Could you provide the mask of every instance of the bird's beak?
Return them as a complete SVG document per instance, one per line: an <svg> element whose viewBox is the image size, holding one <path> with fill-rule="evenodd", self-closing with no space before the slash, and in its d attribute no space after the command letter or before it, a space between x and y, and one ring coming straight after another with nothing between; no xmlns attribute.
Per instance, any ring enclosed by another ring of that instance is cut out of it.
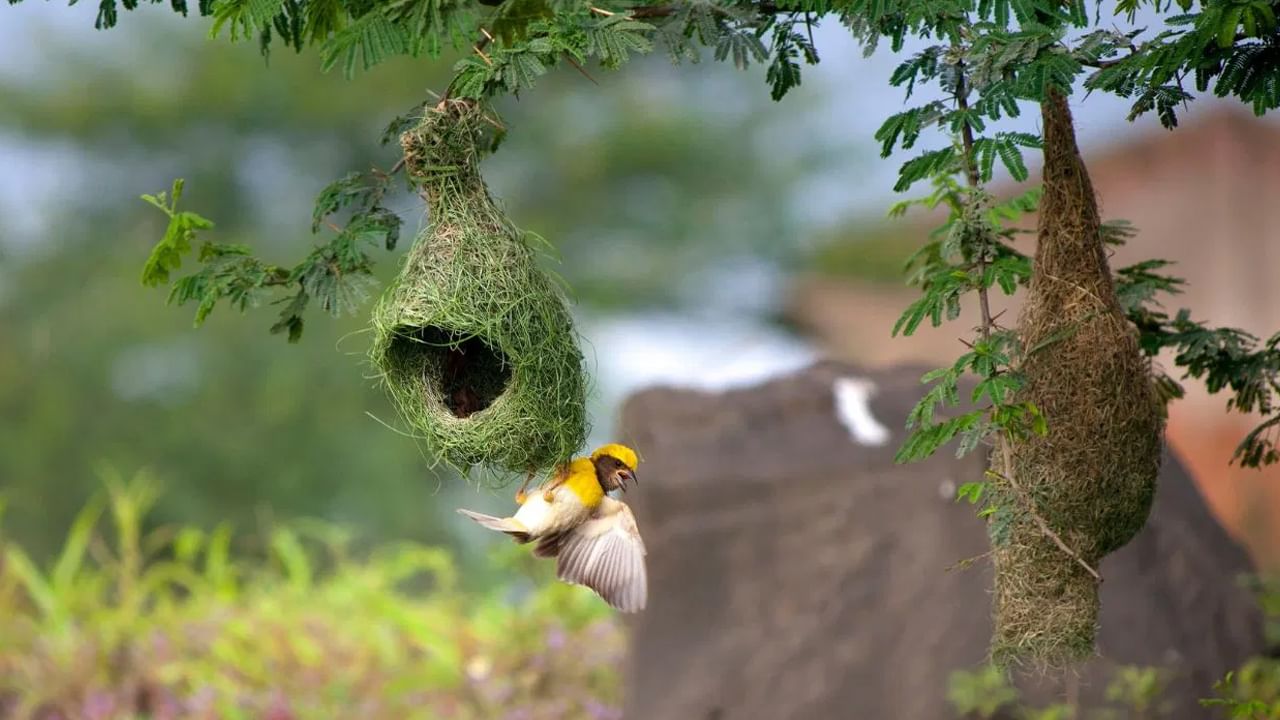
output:
<svg viewBox="0 0 1280 720"><path fill-rule="evenodd" d="M627 491L627 482L636 483L636 476L631 470L623 470L619 472L620 487L624 493Z"/></svg>

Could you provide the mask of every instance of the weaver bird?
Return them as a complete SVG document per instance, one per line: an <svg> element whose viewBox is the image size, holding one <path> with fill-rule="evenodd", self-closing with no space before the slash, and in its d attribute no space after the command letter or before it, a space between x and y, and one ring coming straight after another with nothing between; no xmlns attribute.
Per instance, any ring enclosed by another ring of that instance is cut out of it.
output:
<svg viewBox="0 0 1280 720"><path fill-rule="evenodd" d="M626 491L628 482L636 482L637 454L629 448L615 443L599 448L588 457L580 457L559 468L549 481L532 494L526 494L527 479L515 496L520 508L512 517L499 518L463 509L458 511L486 528L507 534L521 544L536 543L533 552L536 557L557 558L557 577L563 581L588 587L613 607L623 612L636 612L645 608L647 597L646 551L632 511L626 504L606 495L613 490Z"/></svg>

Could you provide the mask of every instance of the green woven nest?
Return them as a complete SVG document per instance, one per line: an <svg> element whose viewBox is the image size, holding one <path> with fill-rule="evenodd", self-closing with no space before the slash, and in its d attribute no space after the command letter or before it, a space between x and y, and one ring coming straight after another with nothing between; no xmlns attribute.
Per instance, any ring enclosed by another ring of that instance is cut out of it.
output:
<svg viewBox="0 0 1280 720"><path fill-rule="evenodd" d="M1043 105L1045 169L1038 244L1030 293L1020 319L1020 336L1027 353L1020 368L1027 381L1020 399L1033 401L1046 416L1050 435L1015 443L1008 458L995 453L993 490L1000 504L1017 510L993 540L996 577L994 660L1003 664L1026 660L1040 667L1062 667L1094 655L1099 610L1098 581L1080 561L1097 571L1101 558L1128 543L1146 523L1152 504L1160 462L1164 419L1147 360L1139 351L1136 333L1119 306L1103 247L1097 201L1076 146L1069 109L1064 98L1054 94ZM1079 559L1069 556L1027 511L1029 502L1054 533Z"/></svg>
<svg viewBox="0 0 1280 720"><path fill-rule="evenodd" d="M538 266L538 257L524 233L514 227L494 203L477 168L496 122L471 103L447 101L429 110L421 123L400 137L410 178L426 192L430 223L407 254L401 272L374 309L371 358L400 413L440 459L465 472L477 464L520 474L566 461L586 440L584 363L561 286Z"/></svg>

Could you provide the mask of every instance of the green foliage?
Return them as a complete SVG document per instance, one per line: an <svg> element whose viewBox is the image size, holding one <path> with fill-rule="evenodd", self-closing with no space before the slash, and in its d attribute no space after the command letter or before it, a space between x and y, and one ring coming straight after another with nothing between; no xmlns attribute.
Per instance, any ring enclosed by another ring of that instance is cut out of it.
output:
<svg viewBox="0 0 1280 720"><path fill-rule="evenodd" d="M1219 708L1226 712L1227 717L1243 720L1271 720L1280 717L1280 662L1269 658L1255 658L1245 663L1240 669L1228 672L1223 679L1214 684L1212 697L1201 700L1201 704L1206 707Z"/></svg>
<svg viewBox="0 0 1280 720"><path fill-rule="evenodd" d="M1251 658L1234 670L1227 672L1223 678L1214 684L1212 696L1200 700L1203 706L1217 709L1226 717L1244 720L1267 720L1280 718L1280 662L1272 651L1268 656ZM1269 647L1274 648L1280 638L1280 583L1275 576L1251 576L1244 579L1246 587L1252 591L1259 602L1265 620L1266 639Z"/></svg>
<svg viewBox="0 0 1280 720"><path fill-rule="evenodd" d="M997 716L1000 711L1017 703L1019 699L1019 693L1010 683L1005 673L994 665L985 665L977 669L969 671L954 671L948 679L947 700L961 717L989 720Z"/></svg>
<svg viewBox="0 0 1280 720"><path fill-rule="evenodd" d="M798 59L803 58L806 63L812 65L820 60L810 34L802 33L796 29L801 19L795 15L784 21L780 21L773 26L772 49L773 59L767 68L766 79L771 89L771 97L776 101L780 100L791 90L801 84L801 71ZM803 21L808 29L810 20L806 14Z"/></svg>
<svg viewBox="0 0 1280 720"><path fill-rule="evenodd" d="M265 534L266 559L252 561L235 552L230 528L163 527L146 534L142 523L160 489L144 474L127 481L108 472L106 498L89 504L76 520L59 556L48 569L39 567L19 545L0 542L0 702L12 715L116 718L188 716L252 717L489 718L503 711L519 711L534 719L617 713L622 635L608 608L586 590L553 582L542 565L537 589L513 603L504 591L480 594L461 590L452 557L441 549L405 543L356 552L351 535L341 527L301 522L277 525Z"/></svg>
<svg viewBox="0 0 1280 720"><path fill-rule="evenodd" d="M1280 577L1272 576L1245 576L1240 583L1255 596L1259 603L1265 623L1264 628L1264 635L1267 646L1272 647L1280 647Z"/></svg>
<svg viewBox="0 0 1280 720"><path fill-rule="evenodd" d="M1162 714L1161 696L1170 681L1169 673L1162 671L1158 668L1127 665L1118 668L1107 687L1106 694L1107 700L1117 703L1132 710L1134 717L1144 718L1153 717L1153 713Z"/></svg>
<svg viewBox="0 0 1280 720"><path fill-rule="evenodd" d="M1106 704L1095 707L1075 707L1060 703L1037 707L1027 702L1005 672L993 665L985 665L974 669L954 671L948 679L947 700L960 717L986 720L997 717L1008 717L1023 720L1069 720L1073 718L1095 718L1099 719L1121 717L1138 719L1164 717L1168 709L1162 699L1170 678L1170 672L1160 667L1136 666L1120 666L1111 672L1105 691Z"/></svg>
<svg viewBox="0 0 1280 720"><path fill-rule="evenodd" d="M961 299L972 292L985 293L996 287L1011 295L1030 278L1030 259L1013 248L1011 242L1020 231L1012 225L1025 211L1033 209L1040 190L1036 189L997 206L981 188L960 185L948 170L934 178L935 191L923 199L899 203L890 214L903 215L910 206L918 204L930 209L942 206L950 211L948 219L932 233L931 239L908 260L909 283L920 287L923 295L909 306L893 327L893 334L914 334L926 319L935 327L959 317ZM992 322L952 365L926 373L921 382L932 386L909 414L907 426L912 431L896 454L896 462L910 462L924 459L958 437L957 457L973 451L994 432L1014 438L1047 431L1044 418L1033 404L1014 402L1013 396L1023 383L1013 364L1020 351L1015 334ZM966 401L977 409L940 420L938 411L956 406L960 402L959 383L971 373L978 380ZM975 503L983 496L979 488L965 493Z"/></svg>
<svg viewBox="0 0 1280 720"><path fill-rule="evenodd" d="M1245 467L1260 467L1280 460L1280 333L1264 341L1235 328L1210 328L1192 319L1185 308L1170 318L1156 299L1163 293L1179 293L1183 280L1158 272L1170 264L1165 260L1147 260L1115 271L1115 285L1123 309L1140 333L1140 347L1149 357L1173 348L1176 365L1185 370L1184 378L1202 379L1210 393L1230 390L1227 409L1245 413L1257 412L1266 418L1241 441L1232 459ZM961 185L955 178L958 148L934 172L934 191L923 199L900 202L891 209L890 216L901 216L913 205L948 208L948 218L907 262L908 283L921 287L922 296L909 306L893 327L893 334L913 335L927 319L934 328L959 317L961 298L997 287L1010 296L1031 277L1031 260L1009 245L1019 231L1009 224L1036 207L1040 194L1036 188L995 207L981 188ZM1016 336L992 322L986 335L966 344L969 348L952 365L926 374L921 382L932 385L909 415L907 427L911 432L895 457L898 462L920 461L958 437L958 457L970 452L996 431L1014 439L1049 432L1037 407L1007 402L1022 384L1015 368L1020 357L1052 349L1052 341L1030 348L1018 347ZM978 408L940 421L934 417L937 409L957 406L959 380L971 373L978 379L969 401ZM1121 220L1103 226L1104 242L1121 245L1136 231ZM1181 397L1184 391L1175 379L1162 374L1156 380L1165 400ZM913 125L906 121L895 124L889 136Z"/></svg>
<svg viewBox="0 0 1280 720"><path fill-rule="evenodd" d="M200 327L221 300L242 312L261 303L266 296L277 295L273 303L284 306L270 332L286 334L290 343L300 340L304 327L303 313L312 301L332 316L354 311L366 300L373 282L373 260L365 250L376 247L392 250L398 241L402 219L383 204L391 176L374 169L368 173L352 173L326 187L319 195L313 215L312 231L316 234L324 223L336 233L328 242L315 247L309 255L290 269L276 266L255 258L250 247L238 244L203 243L197 256L201 269L172 283L169 301L178 305L196 304L195 325ZM143 198L170 215L169 229L155 247L143 273L143 285L154 286L169 282L169 272L179 267L183 256L191 251L195 231L209 228L213 225L194 213L175 211L183 183L182 179L174 182L173 200L166 206L164 193ZM341 229L327 219L345 208L352 211L351 219Z"/></svg>
<svg viewBox="0 0 1280 720"><path fill-rule="evenodd" d="M1086 80L1086 87L1133 98L1130 120L1155 109L1162 124L1169 128L1177 126L1177 108L1194 97L1185 85L1190 82L1198 93L1211 90L1219 97L1235 96L1252 107L1259 116L1280 106L1280 30L1277 26L1277 4L1266 0L1208 0L1193 11L1193 3L1179 1L1180 13L1167 18L1168 27L1143 40L1134 35L1127 54L1113 61L1098 63L1098 70ZM1116 14L1132 14L1141 4L1152 4L1159 10L1169 10L1170 2L1144 3L1140 0L1117 3Z"/></svg>
<svg viewBox="0 0 1280 720"><path fill-rule="evenodd" d="M119 21L119 12L121 8L128 11L136 10L143 0L98 0L98 10L95 20L95 28L100 30L116 26ZM168 0L168 4L173 11L184 16L188 15L189 9L187 0ZM202 16L209 15L217 0L198 0L197 5L198 12ZM145 0L146 4L162 4L166 0ZM9 0L9 4L16 4L22 0ZM76 0L69 0L69 4L75 4Z"/></svg>
<svg viewBox="0 0 1280 720"><path fill-rule="evenodd" d="M1174 351L1174 363L1185 371L1183 378L1201 379L1210 393L1229 391L1226 409L1246 414L1258 413L1265 419L1245 437L1234 451L1232 461L1244 467L1259 467L1280 461L1280 348L1280 333L1264 340L1236 328L1212 328L1191 319L1190 309L1181 309L1171 317L1156 300L1160 293L1177 294L1184 283L1182 279L1156 272L1169 265L1166 261L1150 260L1119 270L1116 279L1117 292L1130 319L1139 330L1141 347L1146 354L1153 356L1167 349ZM1161 377L1160 384L1166 398L1181 397L1182 389L1173 378Z"/></svg>
<svg viewBox="0 0 1280 720"><path fill-rule="evenodd" d="M1175 351L1175 362L1190 378L1203 379L1211 394L1230 389L1227 409L1269 416L1240 443L1232 460L1253 468L1280 461L1280 334L1265 341L1233 328L1214 329L1193 321L1184 309L1171 318L1158 304L1160 293L1178 293L1184 281L1158 272L1170 264L1165 260L1147 260L1115 271L1116 292L1126 313L1140 333L1140 347L1151 357L1170 347ZM935 192L921 200L899 203L890 213L901 216L913 204L948 207L950 215L908 262L909 282L922 288L922 296L908 307L893 328L893 334L913 334L927 318L934 328L959 316L961 299L970 293L987 291L996 286L1010 296L1030 278L1031 260L1008 245L1018 231L1004 225L1035 208L1039 190L1032 190L988 211L989 197L958 184L950 168L935 179ZM924 459L958 437L957 456L964 456L996 431L1014 439L1049 432L1044 418L1033 405L1009 402L1022 383L1015 369L1018 358L1051 349L1052 343L1021 349L1014 335L992 323L990 334L967 344L969 348L952 365L926 374L921 382L932 385L909 415L907 427L912 431L896 455L898 463ZM969 401L977 409L938 421L936 411L959 404L958 384L969 373L978 378ZM1124 222L1104 225L1105 242L1120 245L1135 232ZM1162 395L1167 401L1183 395L1179 382L1163 374L1156 379Z"/></svg>
<svg viewBox="0 0 1280 720"><path fill-rule="evenodd" d="M530 87L562 58L566 57L576 65L595 57L604 68L616 69L629 60L632 54L649 52L653 45L648 36L654 27L621 14L610 14L600 17L584 9L569 24L567 18L561 16L559 24L542 21L531 24L527 29L529 40L506 46L501 45L488 54L477 48L472 55L460 60L455 67L456 76L448 91L451 97L480 99L502 94L515 94Z"/></svg>
<svg viewBox="0 0 1280 720"><path fill-rule="evenodd" d="M213 223L197 214L187 211L177 211L177 205L182 195L184 180L178 179L173 182L171 194L161 192L155 195L143 195L142 199L165 213L169 219L164 235L156 245L144 266L141 279L144 286L152 287L169 282L170 273L181 266L182 256L189 252L197 232L213 228Z"/></svg>

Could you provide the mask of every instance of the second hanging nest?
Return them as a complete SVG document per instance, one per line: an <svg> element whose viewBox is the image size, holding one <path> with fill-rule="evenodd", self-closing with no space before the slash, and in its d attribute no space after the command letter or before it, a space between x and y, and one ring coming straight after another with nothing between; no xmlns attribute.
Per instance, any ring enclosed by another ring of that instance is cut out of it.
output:
<svg viewBox="0 0 1280 720"><path fill-rule="evenodd" d="M1035 402L1047 420L1049 435L1015 443L1007 457L998 452L993 459L993 483L999 503L1013 510L1010 522L992 523L996 580L994 657L1001 662L1029 659L1043 665L1065 665L1093 654L1099 609L1098 582L1092 572L1103 557L1127 543L1145 525L1153 500L1162 447L1163 409L1152 380L1149 360L1139 351L1136 332L1118 302L1105 253L1097 200L1078 150L1066 97L1051 90L1043 105L1044 165L1037 248L1029 296L1019 321L1026 384L1019 399ZM1045 531L1032 513L1037 513L1057 538Z"/></svg>
<svg viewBox="0 0 1280 720"><path fill-rule="evenodd" d="M374 309L372 359L402 416L442 460L464 471L480 464L516 473L529 472L567 460L586 440L585 379L582 356L561 286L541 268L530 237L515 227L496 205L480 175L479 162L491 144L497 120L472 102L446 101L428 110L420 124L401 135L409 179L422 188L428 201L429 223L408 253L400 274Z"/></svg>

